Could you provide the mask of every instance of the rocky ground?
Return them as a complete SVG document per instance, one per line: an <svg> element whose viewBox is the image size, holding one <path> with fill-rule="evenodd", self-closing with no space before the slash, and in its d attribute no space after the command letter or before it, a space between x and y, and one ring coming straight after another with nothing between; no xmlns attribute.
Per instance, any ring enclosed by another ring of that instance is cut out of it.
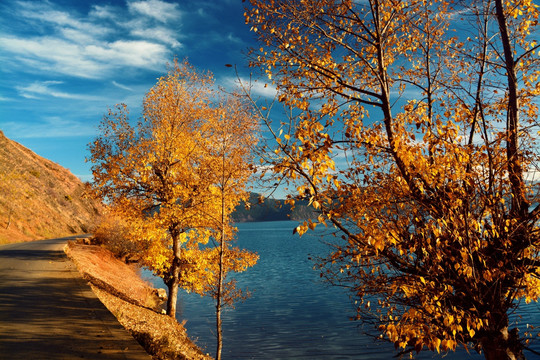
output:
<svg viewBox="0 0 540 360"><path fill-rule="evenodd" d="M128 265L116 258L107 250L99 246L70 241L65 249L66 253L74 262L81 273L90 283L95 293L103 303L119 321L143 346L154 359L212 359L209 355L203 353L188 337L184 326L168 316L162 314L161 305L162 301L159 297L157 290L140 278L137 268L133 265Z"/></svg>

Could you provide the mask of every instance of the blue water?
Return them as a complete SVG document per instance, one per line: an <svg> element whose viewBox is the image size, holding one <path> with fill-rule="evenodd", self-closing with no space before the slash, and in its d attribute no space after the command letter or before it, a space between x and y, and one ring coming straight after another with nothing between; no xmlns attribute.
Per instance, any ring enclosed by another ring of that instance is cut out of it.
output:
<svg viewBox="0 0 540 360"><path fill-rule="evenodd" d="M307 258L311 255L325 254L328 250L317 235L308 234L301 237L292 234L292 229L298 224L289 221L277 222L243 223L238 225L237 246L258 252L260 258L256 266L237 276L239 286L248 287L253 295L244 302L237 304L235 309L226 310L223 316L224 347L223 356L224 360L249 359L390 359L396 354L393 345L365 336L365 330L372 330L367 324L364 330L360 322L348 320L356 314L348 296L343 289L330 286L322 282L317 271L313 270L313 262ZM189 335L202 348L211 355L215 355L215 308L212 300L180 291L178 310L178 320L187 320L186 326ZM484 359L479 354L461 351L444 356L425 351L414 357L420 359ZM528 306L527 317L533 317L540 323L540 311L537 303ZM539 340L531 347L540 352ZM154 279L156 286L164 287L160 279Z"/></svg>

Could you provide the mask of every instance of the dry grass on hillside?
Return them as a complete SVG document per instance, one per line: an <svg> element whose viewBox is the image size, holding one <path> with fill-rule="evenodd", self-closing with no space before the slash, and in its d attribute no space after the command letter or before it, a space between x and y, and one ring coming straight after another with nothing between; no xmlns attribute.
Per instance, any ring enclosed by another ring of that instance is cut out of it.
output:
<svg viewBox="0 0 540 360"><path fill-rule="evenodd" d="M99 246L70 242L65 250L68 255L74 262L83 276L91 282L94 292L117 319L145 348L148 353L155 359L163 360L168 359L211 359L209 355L204 355L201 351L188 337L185 328L175 320L160 313L159 302L154 288L140 278L136 268L128 265L116 258L107 250Z"/></svg>
<svg viewBox="0 0 540 360"><path fill-rule="evenodd" d="M40 156L16 142L9 139L0 131L0 244L7 243L65 236L76 234L87 233L97 220L100 210L100 206L98 202L86 196L87 188L81 181L68 170L57 164Z"/></svg>

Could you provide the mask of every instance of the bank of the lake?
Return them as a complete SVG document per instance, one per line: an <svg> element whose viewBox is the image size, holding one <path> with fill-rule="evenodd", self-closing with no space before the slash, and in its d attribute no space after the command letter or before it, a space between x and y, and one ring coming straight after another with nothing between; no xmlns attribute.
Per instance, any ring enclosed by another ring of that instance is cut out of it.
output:
<svg viewBox="0 0 540 360"><path fill-rule="evenodd" d="M154 360L178 360L182 359L197 360L210 360L211 357L203 353L189 338L184 327L172 318L161 314L160 300L154 288L140 278L138 267L130 266L116 258L112 253L100 246L92 245L85 245L81 242L69 242L64 249L66 253L76 265L80 273L91 285L92 289L99 299L116 318L125 329L141 344Z"/></svg>

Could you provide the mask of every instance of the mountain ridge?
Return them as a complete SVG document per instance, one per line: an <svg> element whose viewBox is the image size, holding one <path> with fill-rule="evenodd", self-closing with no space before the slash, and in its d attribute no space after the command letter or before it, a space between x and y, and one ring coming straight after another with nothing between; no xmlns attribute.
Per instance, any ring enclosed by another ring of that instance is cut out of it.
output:
<svg viewBox="0 0 540 360"><path fill-rule="evenodd" d="M270 198L262 199L261 195L257 193L251 192L248 202L243 202L237 206L232 215L233 221L238 223L245 222L268 221L272 221L293 220L298 221L310 219L314 219L318 216L316 212L308 203L308 201L296 201L294 208L283 200Z"/></svg>

